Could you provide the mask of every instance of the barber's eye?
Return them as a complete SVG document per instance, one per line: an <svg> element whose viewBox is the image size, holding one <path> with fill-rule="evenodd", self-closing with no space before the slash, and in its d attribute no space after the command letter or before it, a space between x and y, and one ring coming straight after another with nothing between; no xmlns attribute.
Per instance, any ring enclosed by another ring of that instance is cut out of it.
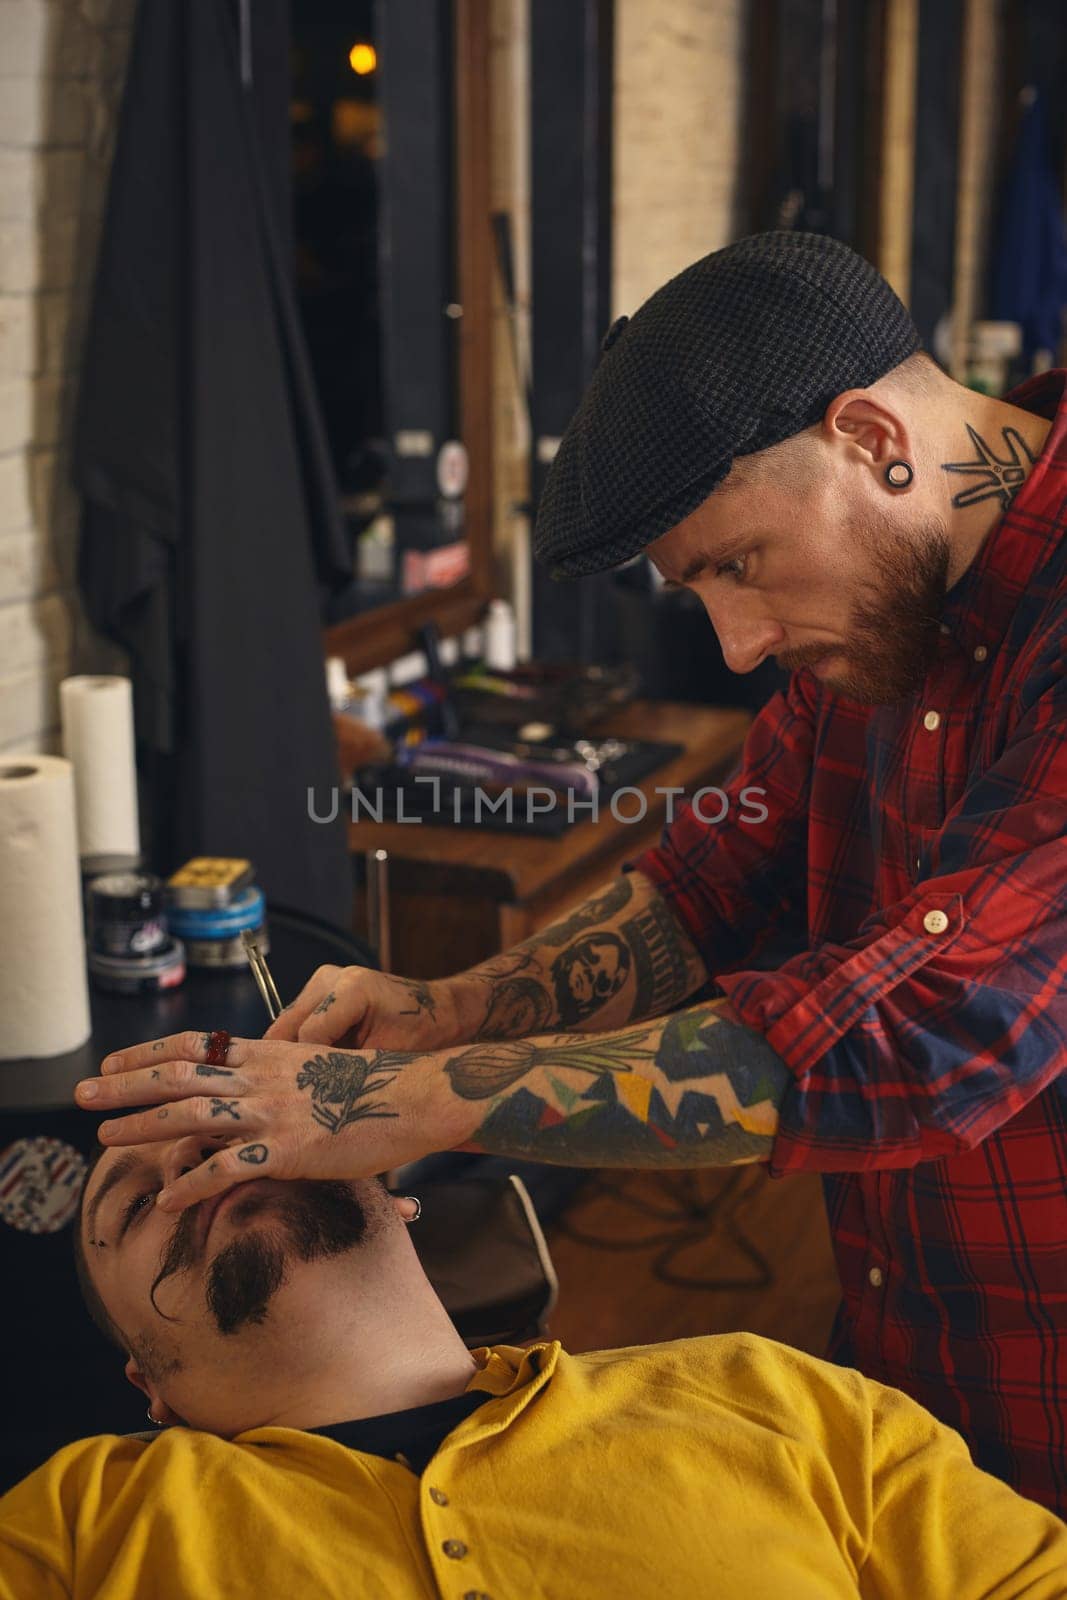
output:
<svg viewBox="0 0 1067 1600"><path fill-rule="evenodd" d="M743 555L734 558L716 567L716 576L720 577L727 576L739 581L745 576L748 557Z"/></svg>

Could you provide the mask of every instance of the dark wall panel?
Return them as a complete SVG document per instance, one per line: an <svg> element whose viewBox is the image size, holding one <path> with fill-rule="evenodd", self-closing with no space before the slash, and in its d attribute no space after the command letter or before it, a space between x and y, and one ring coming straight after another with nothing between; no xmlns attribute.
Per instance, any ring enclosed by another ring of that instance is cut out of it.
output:
<svg viewBox="0 0 1067 1600"><path fill-rule="evenodd" d="M920 0L917 76L911 296L910 310L925 344L930 347L938 324L952 305L955 258L963 0Z"/></svg>
<svg viewBox="0 0 1067 1600"><path fill-rule="evenodd" d="M610 317L612 25L613 0L538 0L530 7L531 253L532 333L532 490L535 507L550 463L551 442L561 436L593 371ZM597 660L608 652L607 627L606 577L558 585L537 567L533 579L533 650L540 658Z"/></svg>

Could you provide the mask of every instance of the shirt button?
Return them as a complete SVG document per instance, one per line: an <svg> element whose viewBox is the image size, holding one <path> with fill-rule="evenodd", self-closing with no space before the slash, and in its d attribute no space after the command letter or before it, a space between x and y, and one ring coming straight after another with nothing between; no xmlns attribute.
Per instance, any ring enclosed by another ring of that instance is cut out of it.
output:
<svg viewBox="0 0 1067 1600"><path fill-rule="evenodd" d="M449 1498L447 1494L439 1488L431 1487L429 1491L430 1496L434 1503L440 1506L445 1506L449 1504Z"/></svg>
<svg viewBox="0 0 1067 1600"><path fill-rule="evenodd" d="M973 658L976 662L982 663L987 659L988 653L987 647L980 645L974 649Z"/></svg>
<svg viewBox="0 0 1067 1600"><path fill-rule="evenodd" d="M935 711L929 711L924 715L923 722L924 728L928 731L935 731L939 728L941 721L940 715Z"/></svg>
<svg viewBox="0 0 1067 1600"><path fill-rule="evenodd" d="M443 1542L442 1548L445 1555L451 1559L462 1559L468 1552L468 1548L465 1543L459 1540L449 1539Z"/></svg>
<svg viewBox="0 0 1067 1600"><path fill-rule="evenodd" d="M883 1285L884 1277L882 1270L877 1267L872 1267L869 1272L868 1276L869 1282L873 1288L879 1288Z"/></svg>
<svg viewBox="0 0 1067 1600"><path fill-rule="evenodd" d="M946 914L940 910L930 910L923 918L924 930L931 934L939 934L945 932L949 925L949 920Z"/></svg>

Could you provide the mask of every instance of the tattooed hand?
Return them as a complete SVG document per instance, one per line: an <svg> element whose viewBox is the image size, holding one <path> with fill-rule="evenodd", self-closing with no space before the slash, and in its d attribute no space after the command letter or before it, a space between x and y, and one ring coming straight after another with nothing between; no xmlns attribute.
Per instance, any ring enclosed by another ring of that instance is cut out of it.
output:
<svg viewBox="0 0 1067 1600"><path fill-rule="evenodd" d="M454 1009L444 985L388 975L363 967L321 966L301 992L264 1033L265 1039L358 1048L368 1045L419 1050L443 1048L457 1039Z"/></svg>
<svg viewBox="0 0 1067 1600"><path fill-rule="evenodd" d="M207 1062L211 1035L187 1033L134 1047L104 1059L100 1076L77 1085L77 1104L94 1112L126 1112L100 1125L99 1138L107 1146L132 1146L193 1136L207 1142L202 1161L156 1198L164 1209L180 1210L244 1181L262 1177L352 1179L376 1174L462 1142L478 1123L479 1112L457 1100L441 1072L425 1071L426 1055L389 1049L346 1050L275 1041L231 1039L224 1067Z"/></svg>

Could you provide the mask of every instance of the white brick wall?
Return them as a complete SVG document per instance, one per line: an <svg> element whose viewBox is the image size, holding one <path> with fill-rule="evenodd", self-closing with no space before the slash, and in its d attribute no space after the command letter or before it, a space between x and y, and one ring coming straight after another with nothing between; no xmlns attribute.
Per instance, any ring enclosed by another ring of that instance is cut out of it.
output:
<svg viewBox="0 0 1067 1600"><path fill-rule="evenodd" d="M74 575L79 508L69 481L69 434L99 228L135 0L0 0L0 752L56 748L58 715L57 682L71 671L122 670L115 652L91 635L76 597Z"/></svg>
<svg viewBox="0 0 1067 1600"><path fill-rule="evenodd" d="M685 265L734 238L742 87L741 70L745 0L616 0L614 175L613 314L632 313L647 296ZM529 215L526 75L528 71L527 10L537 0L491 0L492 207L510 210L514 229L520 337L525 345L529 307ZM516 383L510 330L498 281L494 281L494 411L496 579L500 592L508 592L511 549L518 525L511 508L528 496L528 439L520 393Z"/></svg>
<svg viewBox="0 0 1067 1600"><path fill-rule="evenodd" d="M741 82L744 0L617 0L615 31L613 314L632 314L653 291L690 263L736 237L736 192L740 159Z"/></svg>

